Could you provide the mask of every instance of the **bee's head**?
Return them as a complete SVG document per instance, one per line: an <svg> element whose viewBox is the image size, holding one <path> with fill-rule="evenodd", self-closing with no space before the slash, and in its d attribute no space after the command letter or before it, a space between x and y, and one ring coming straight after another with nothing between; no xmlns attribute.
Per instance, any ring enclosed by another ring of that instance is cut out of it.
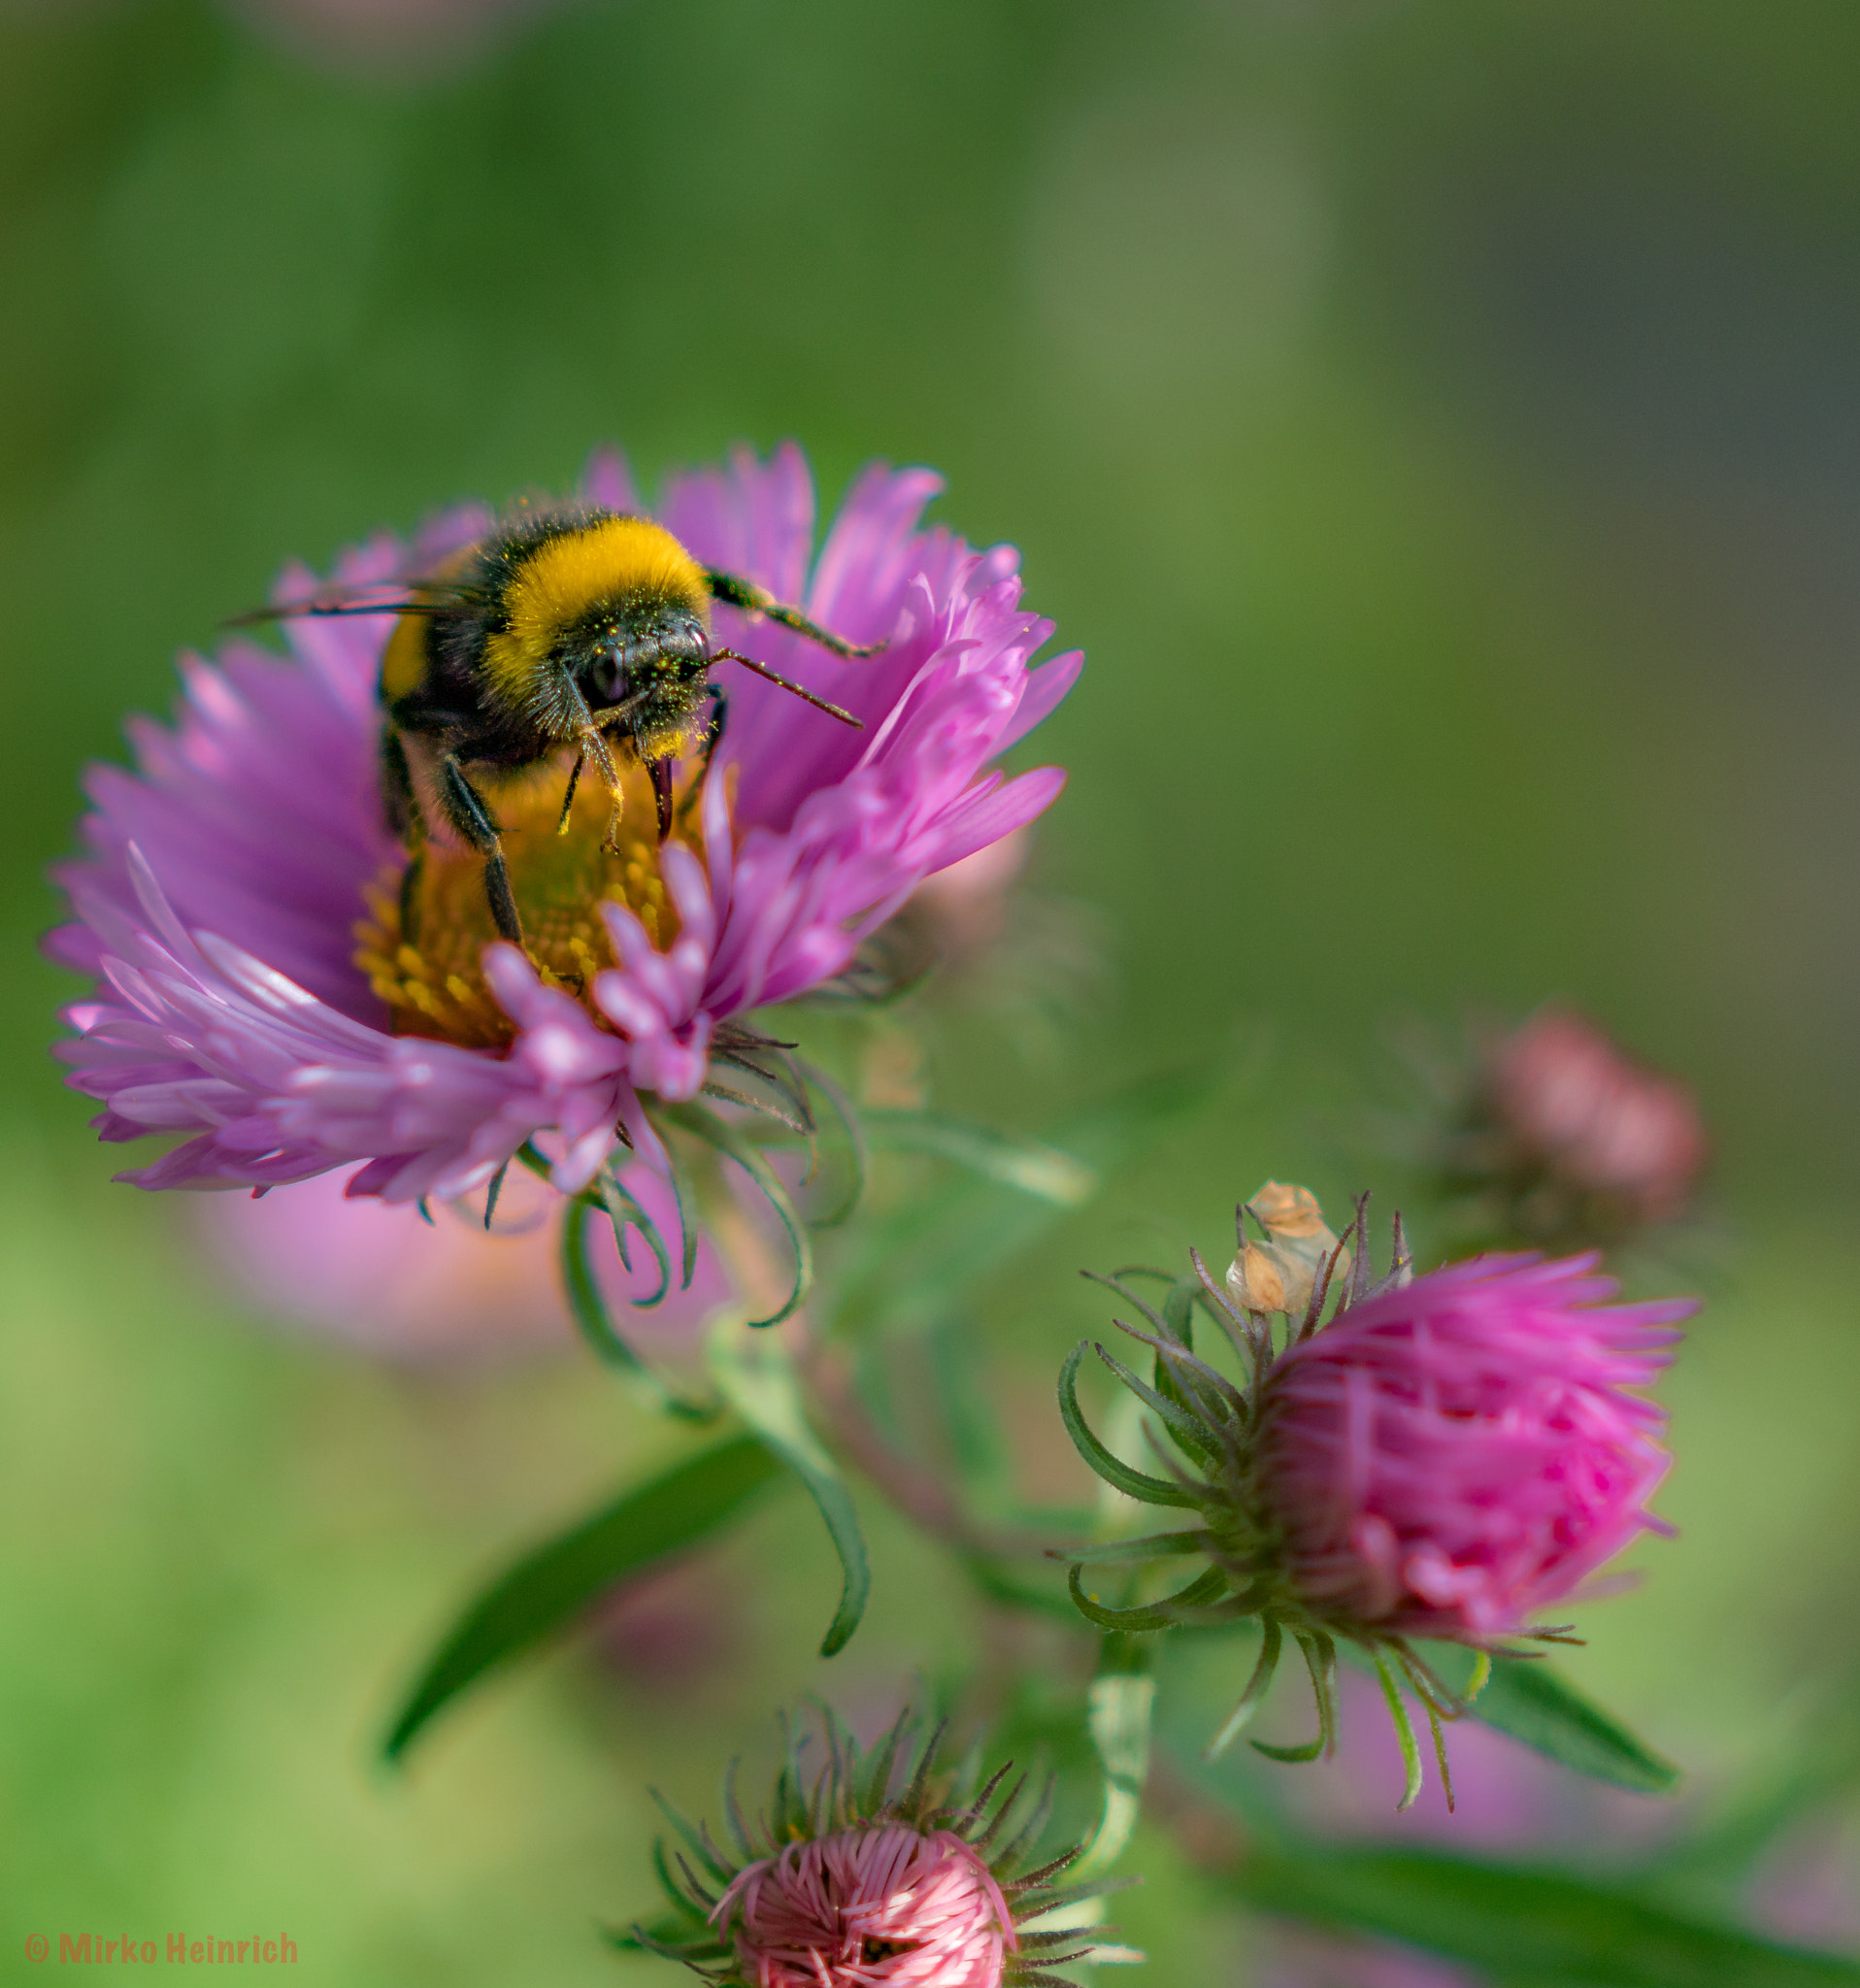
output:
<svg viewBox="0 0 1860 1988"><path fill-rule="evenodd" d="M706 673L710 652L708 632L701 614L681 603L661 601L610 612L583 624L573 641L567 661L592 710L610 709L644 695L648 698L687 687Z"/></svg>

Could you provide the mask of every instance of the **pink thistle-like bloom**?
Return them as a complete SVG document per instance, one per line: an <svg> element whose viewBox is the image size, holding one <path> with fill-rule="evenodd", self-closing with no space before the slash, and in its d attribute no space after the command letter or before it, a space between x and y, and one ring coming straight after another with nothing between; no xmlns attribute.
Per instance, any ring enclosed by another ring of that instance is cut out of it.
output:
<svg viewBox="0 0 1860 1988"><path fill-rule="evenodd" d="M1518 1656L1511 1638L1568 1640L1567 1628L1534 1621L1644 1531L1669 1531L1645 1507L1667 1469L1663 1412L1639 1392L1665 1367L1691 1299L1616 1305L1617 1282L1595 1273L1596 1255L1547 1261L1534 1253L1474 1257L1416 1278L1399 1214L1387 1275L1372 1277L1364 1195L1342 1238L1334 1237L1310 1190L1273 1181L1236 1213L1240 1251L1223 1286L1200 1257L1160 1312L1122 1276L1104 1279L1150 1329L1115 1322L1156 1355L1155 1387L1098 1345L1104 1364L1167 1426L1174 1449L1154 1441L1167 1476L1127 1464L1091 1431L1077 1398L1081 1343L1060 1373L1059 1408L1080 1456L1100 1476L1136 1501L1199 1513L1198 1527L1074 1549L1073 1603L1096 1626L1121 1632L1257 1617L1262 1636L1255 1667L1210 1754L1221 1752L1258 1714L1290 1634L1311 1674L1320 1732L1299 1748L1251 1743L1287 1762L1327 1756L1335 1746L1337 1640L1354 1642L1376 1665L1405 1760L1404 1810L1420 1795L1423 1773L1402 1687L1421 1701L1451 1806L1442 1725L1473 1707L1412 1646L1413 1638L1461 1642L1490 1658ZM1093 1565L1154 1558L1204 1562L1187 1586L1129 1607L1086 1586ZM1195 1304L1210 1311L1243 1369L1240 1384L1195 1349L1184 1327ZM1247 1240L1248 1219L1267 1231L1267 1243Z"/></svg>
<svg viewBox="0 0 1860 1988"><path fill-rule="evenodd" d="M1278 1537L1281 1575L1310 1618L1350 1631L1483 1642L1524 1632L1538 1611L1564 1599L1645 1529L1665 1530L1644 1506L1667 1470L1662 1410L1637 1393L1668 1362L1674 1323L1697 1309L1689 1299L1613 1306L1614 1280L1593 1274L1593 1256L1554 1262L1517 1255L1476 1258L1424 1276L1348 1309L1323 1330L1290 1346L1275 1364L1264 1389L1254 1484Z"/></svg>
<svg viewBox="0 0 1860 1988"><path fill-rule="evenodd" d="M829 981L926 878L1010 835L1053 801L1064 778L1051 767L1008 779L992 763L1054 709L1079 674L1077 653L1030 667L1052 625L1022 611L1013 548L977 552L946 530L917 523L939 481L925 470L863 472L814 559L814 495L805 459L789 445L765 462L740 451L724 469L672 478L655 514L699 560L748 578L852 642L888 645L870 660L843 661L788 631L719 608L719 638L854 712L866 729L853 732L745 671L730 676L728 726L700 789L695 762L681 768L680 830L660 847L638 829L622 882L590 887L566 944L589 966L578 998L560 972L433 913L482 896L478 884L434 898L415 951L393 924L393 883L406 857L384 829L379 790L380 662L394 615L287 621L287 659L239 639L214 662L183 660L185 700L176 726L132 725L139 770L92 769L84 854L56 873L78 916L49 940L53 958L96 979L95 993L66 1011L79 1040L59 1045L75 1087L101 1101L100 1137L184 1136L157 1161L121 1176L147 1188L278 1186L360 1161L347 1192L399 1203L473 1194L533 1140L566 1194L587 1186L624 1137L644 1163L667 1172L667 1154L644 1100L691 1100L737 1019ZM484 533L486 514L461 509L406 547L382 538L338 561L339 583L399 585ZM645 512L621 462L610 455L591 466L583 496L614 511ZM532 833L512 845L556 863L552 839ZM597 864L598 830L560 847ZM307 599L316 583L299 571L284 597Z"/></svg>
<svg viewBox="0 0 1860 1988"><path fill-rule="evenodd" d="M1014 1936L1009 1907L987 1865L970 1844L945 1829L930 1833L898 1822L847 1829L785 1848L744 1869L727 1888L712 1917L731 1934L740 1971L757 1988L998 1988Z"/></svg>
<svg viewBox="0 0 1860 1988"><path fill-rule="evenodd" d="M665 1808L683 1843L675 1875L660 1844L659 1872L677 1922L652 1933L636 1926L627 1944L682 1962L715 1988L1051 1988L1063 1979L1050 1971L1079 1961L1137 1960L1141 1954L1105 1941L1106 1927L1081 1923L1079 1907L1121 1882L1097 1876L1059 1884L1082 1855L1078 1845L1024 1871L1045 1823L1052 1791L1036 1796L1005 1767L978 1788L973 1773L940 1763L941 1727L924 1742L913 1741L907 1712L868 1756L830 1712L821 1711L825 1750L811 1773L803 1762L814 1736L787 1729L787 1758L753 1832L726 1780L728 1848Z"/></svg>

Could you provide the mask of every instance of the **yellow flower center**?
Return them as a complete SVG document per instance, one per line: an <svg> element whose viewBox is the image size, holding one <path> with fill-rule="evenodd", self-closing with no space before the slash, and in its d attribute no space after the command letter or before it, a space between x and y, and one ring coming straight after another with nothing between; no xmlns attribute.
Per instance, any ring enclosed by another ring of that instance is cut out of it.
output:
<svg viewBox="0 0 1860 1988"><path fill-rule="evenodd" d="M593 977L615 963L599 907L604 901L624 905L638 916L656 948L666 949L678 934L678 917L662 879L654 798L645 769L636 764L622 768L625 803L613 849L606 846L612 803L599 781L582 775L564 834L557 833L567 762L493 789L487 796L497 820L529 958L544 981L577 998L601 1026L611 1026L590 1002ZM405 863L396 862L363 891L369 913L355 924L355 961L390 1011L394 1033L448 1040L467 1046L504 1047L515 1029L490 993L480 965L483 948L498 937L485 889L483 859L467 847L428 841L410 885ZM703 855L697 802L702 783L689 776L681 782L673 833Z"/></svg>

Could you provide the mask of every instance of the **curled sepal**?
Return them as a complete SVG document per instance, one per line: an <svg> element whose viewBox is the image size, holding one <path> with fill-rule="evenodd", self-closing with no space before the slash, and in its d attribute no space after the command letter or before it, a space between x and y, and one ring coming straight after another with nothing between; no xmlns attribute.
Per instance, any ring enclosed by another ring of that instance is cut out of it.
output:
<svg viewBox="0 0 1860 1988"><path fill-rule="evenodd" d="M598 1175L595 1186L611 1221L622 1265L630 1272L633 1266L627 1245L628 1231L638 1231L654 1257L659 1278L658 1287L648 1297L628 1301L637 1309L650 1309L661 1304L671 1289L671 1269L669 1252L655 1221L610 1167Z"/></svg>
<svg viewBox="0 0 1860 1988"><path fill-rule="evenodd" d="M1254 1670L1232 1714L1205 1750L1204 1757L1208 1762L1218 1758L1252 1720L1263 1704L1275 1677L1282 1647L1282 1634L1278 1618L1269 1615L1262 1618L1262 1645Z"/></svg>
<svg viewBox="0 0 1860 1988"><path fill-rule="evenodd" d="M843 1088L818 1067L797 1057L794 1066L806 1083L825 1100L846 1140L848 1181L838 1205L809 1217L810 1228L821 1229L840 1226L847 1220L862 1201L869 1172L869 1143L857 1110Z"/></svg>
<svg viewBox="0 0 1860 1988"><path fill-rule="evenodd" d="M808 1232L781 1180L763 1152L737 1128L696 1102L660 1107L663 1117L736 1163L749 1177L774 1211L786 1236L793 1257L793 1282L787 1299L769 1317L748 1321L757 1330L783 1322L805 1302L813 1284L813 1253Z"/></svg>
<svg viewBox="0 0 1860 1988"><path fill-rule="evenodd" d="M1079 1568L1074 1565L1069 1574L1069 1585L1073 1603L1086 1619L1104 1630L1127 1633L1146 1633L1178 1625L1219 1598L1226 1588L1226 1577L1218 1569L1209 1568L1180 1591L1155 1604L1130 1608L1111 1608L1083 1593Z"/></svg>
<svg viewBox="0 0 1860 1988"><path fill-rule="evenodd" d="M588 1258L586 1226L600 1211L584 1198L570 1202L564 1216L561 1238L561 1263L565 1289L578 1329L596 1356L622 1375L652 1408L672 1417L695 1423L714 1422L722 1411L718 1406L698 1401L680 1392L659 1375L616 1329Z"/></svg>
<svg viewBox="0 0 1860 1988"><path fill-rule="evenodd" d="M1194 1530L1175 1533L1151 1535L1053 1551L1051 1557L1078 1565L1132 1562L1207 1553L1213 1541L1206 1531Z"/></svg>
<svg viewBox="0 0 1860 1988"><path fill-rule="evenodd" d="M1188 1489L1137 1470L1122 1461L1102 1442L1085 1421L1077 1397L1077 1375L1086 1347L1083 1342L1067 1358L1059 1377L1058 1400L1062 1420L1080 1457L1092 1471L1114 1489L1140 1502L1159 1506L1194 1508L1200 1503Z"/></svg>
<svg viewBox="0 0 1860 1988"><path fill-rule="evenodd" d="M1371 1652L1402 1755L1405 1773L1404 1792L1397 1806L1397 1812L1404 1812L1413 1805L1423 1787L1423 1768L1412 1722L1396 1677L1383 1648L1376 1645Z"/></svg>
<svg viewBox="0 0 1860 1988"><path fill-rule="evenodd" d="M1336 1647L1333 1639L1320 1629L1295 1629L1293 1634L1300 1646L1312 1681L1318 1721L1318 1733L1314 1740L1297 1747L1282 1747L1256 1740L1248 1742L1257 1752L1284 1763L1299 1764L1329 1757L1335 1746L1337 1726L1335 1701Z"/></svg>

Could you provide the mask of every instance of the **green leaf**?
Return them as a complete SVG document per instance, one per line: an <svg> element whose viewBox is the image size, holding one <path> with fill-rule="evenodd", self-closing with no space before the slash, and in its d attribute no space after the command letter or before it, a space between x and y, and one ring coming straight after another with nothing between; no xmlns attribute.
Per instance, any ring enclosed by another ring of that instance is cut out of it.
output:
<svg viewBox="0 0 1860 1988"><path fill-rule="evenodd" d="M989 1390L980 1347L972 1343L966 1321L951 1313L932 1323L923 1336L939 1416L954 1470L973 1499L997 1508L1013 1505L1014 1492L1013 1459Z"/></svg>
<svg viewBox="0 0 1860 1988"><path fill-rule="evenodd" d="M842 1601L820 1647L823 1657L839 1653L856 1630L869 1599L871 1580L868 1557L852 1498L838 1467L806 1421L800 1386L786 1348L777 1336L747 1340L749 1328L725 1318L713 1329L710 1346L712 1370L719 1388L763 1443L803 1480L817 1505L842 1564L844 1578Z"/></svg>
<svg viewBox="0 0 1860 1988"><path fill-rule="evenodd" d="M1645 1793L1668 1793L1678 1784L1680 1770L1648 1747L1622 1724L1569 1682L1550 1660L1496 1658L1489 1679L1473 1703L1472 1716L1588 1777ZM1472 1679L1476 1653L1454 1644L1427 1643L1420 1647L1427 1663L1453 1691L1464 1691Z"/></svg>
<svg viewBox="0 0 1860 1988"><path fill-rule="evenodd" d="M1157 1682L1148 1673L1149 1647L1118 1636L1107 1638L1097 1675L1089 1686L1087 1723L1105 1785L1102 1819L1079 1860L1066 1874L1068 1882L1091 1880L1110 1869L1126 1848L1137 1824L1149 1766L1151 1724Z"/></svg>
<svg viewBox="0 0 1860 1988"><path fill-rule="evenodd" d="M1772 1943L1724 1926L1692 1920L1631 1893L1560 1872L1502 1867L1427 1853L1385 1850L1331 1850L1313 1846L1251 1853L1228 1882L1238 1895L1260 1909L1313 1923L1389 1937L1490 1971L1507 1982L1583 1984L1591 1988L1860 1988L1860 1963Z"/></svg>
<svg viewBox="0 0 1860 1988"><path fill-rule="evenodd" d="M945 1312L974 1281L1029 1248L1071 1210L1060 1204L1030 1194L1002 1195L994 1182L964 1174L850 1234L834 1281L834 1316L859 1320L863 1329L880 1320L923 1320ZM1208 1101L1208 1072L1179 1072L1134 1084L1052 1129L1051 1144L1102 1175Z"/></svg>
<svg viewBox="0 0 1860 1988"><path fill-rule="evenodd" d="M588 1604L616 1583L714 1534L734 1518L780 1472L778 1461L757 1438L743 1435L714 1446L624 1494L518 1559L464 1612L425 1668L383 1741L384 1758L396 1762L438 1711L485 1673L541 1643L567 1626Z"/></svg>
<svg viewBox="0 0 1860 1988"><path fill-rule="evenodd" d="M922 1152L948 1159L980 1176L1063 1208L1080 1207L1096 1193L1100 1178L1094 1170L1066 1152L1039 1142L1013 1139L979 1125L932 1111L874 1108L865 1113L866 1136L874 1149Z"/></svg>

